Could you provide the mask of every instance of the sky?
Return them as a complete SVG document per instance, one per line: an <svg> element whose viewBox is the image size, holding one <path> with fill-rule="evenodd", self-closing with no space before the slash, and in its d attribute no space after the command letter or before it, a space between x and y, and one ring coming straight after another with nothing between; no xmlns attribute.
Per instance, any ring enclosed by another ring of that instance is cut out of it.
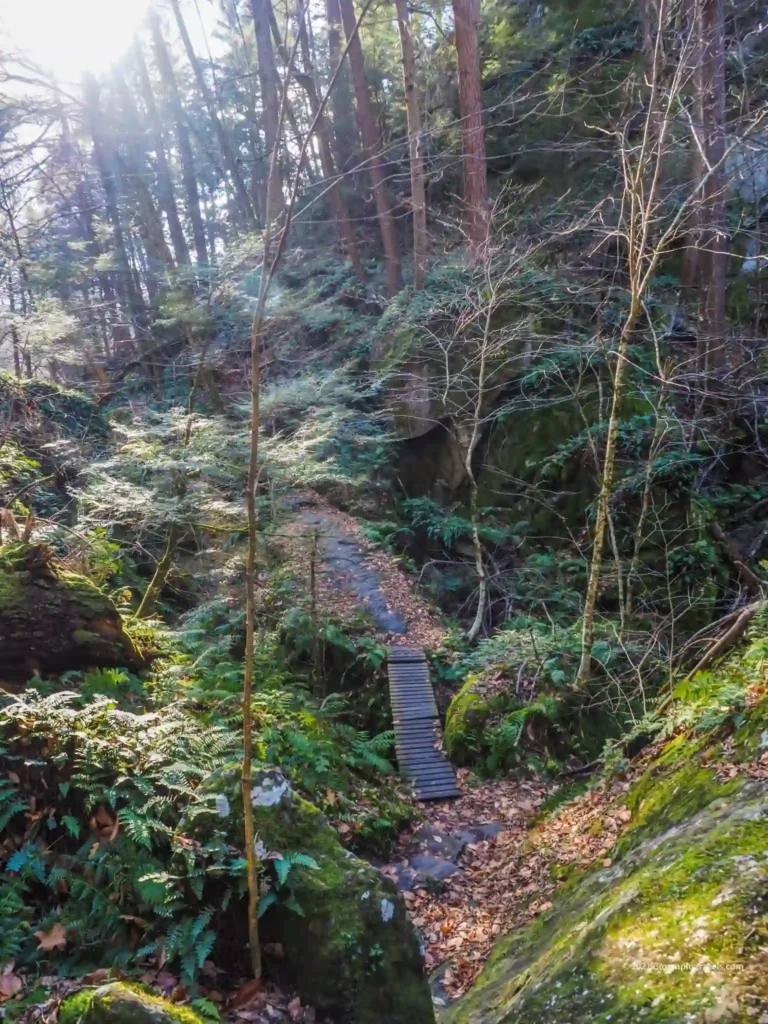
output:
<svg viewBox="0 0 768 1024"><path fill-rule="evenodd" d="M108 70L126 51L149 6L149 0L0 0L0 50L21 50L56 78L61 84L78 82L86 70L98 76ZM183 7L189 28L199 52L205 53L197 6L204 21L212 23L214 16L211 0L188 1ZM157 7L166 8L162 2Z"/></svg>

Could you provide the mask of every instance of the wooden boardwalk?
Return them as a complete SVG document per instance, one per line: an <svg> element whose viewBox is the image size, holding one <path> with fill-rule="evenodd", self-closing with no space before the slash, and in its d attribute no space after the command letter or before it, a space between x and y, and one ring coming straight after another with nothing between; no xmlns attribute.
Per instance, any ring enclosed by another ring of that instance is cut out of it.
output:
<svg viewBox="0 0 768 1024"><path fill-rule="evenodd" d="M388 665L389 687L394 725L397 757L401 772L408 778L420 799L433 800L457 797L460 793L453 767L446 759L440 748L440 722L425 655L420 648L394 645L389 648Z"/></svg>

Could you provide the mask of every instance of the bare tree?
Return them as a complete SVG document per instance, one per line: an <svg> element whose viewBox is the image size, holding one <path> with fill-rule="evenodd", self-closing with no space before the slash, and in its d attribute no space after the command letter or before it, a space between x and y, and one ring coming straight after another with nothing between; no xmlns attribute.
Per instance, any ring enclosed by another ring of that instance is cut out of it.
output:
<svg viewBox="0 0 768 1024"><path fill-rule="evenodd" d="M264 129L265 150L268 155L274 151L277 141L277 134L280 110L280 102L278 94L278 76L272 45L270 18L272 11L271 0L251 0L251 5L256 43L259 79L263 114L262 121ZM275 167L274 177L270 177L267 183L268 190L274 190L271 199L268 195L267 203L271 203L273 213L282 207L282 198L280 164L279 160Z"/></svg>
<svg viewBox="0 0 768 1024"><path fill-rule="evenodd" d="M166 142L146 64L140 42L136 38L132 48L132 55L138 75L140 89L151 127L152 147L154 151L157 170L157 188L160 205L167 218L170 235L177 265L188 266L190 262L189 251L176 204L175 192L166 151Z"/></svg>
<svg viewBox="0 0 768 1024"><path fill-rule="evenodd" d="M223 160L235 193L243 221L250 230L257 230L257 222L238 162L232 141L219 116L215 99L206 80L190 39L178 0L170 0L179 32L199 90L203 98L217 137Z"/></svg>

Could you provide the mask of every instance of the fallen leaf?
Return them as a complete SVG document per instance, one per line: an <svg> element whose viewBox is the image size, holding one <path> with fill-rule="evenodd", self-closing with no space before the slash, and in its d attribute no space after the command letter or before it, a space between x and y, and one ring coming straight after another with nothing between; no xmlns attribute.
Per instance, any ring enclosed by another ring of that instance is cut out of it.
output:
<svg viewBox="0 0 768 1024"><path fill-rule="evenodd" d="M60 922L56 922L49 931L35 931L34 934L38 941L38 949L48 951L56 949L64 949L67 943L65 926Z"/></svg>
<svg viewBox="0 0 768 1024"><path fill-rule="evenodd" d="M23 984L22 979L11 970L0 975L0 1002L3 1002L15 996L21 991Z"/></svg>
<svg viewBox="0 0 768 1024"><path fill-rule="evenodd" d="M234 1009L244 1008L254 1000L262 995L262 982L252 979L243 984L231 997L228 1005Z"/></svg>
<svg viewBox="0 0 768 1024"><path fill-rule="evenodd" d="M292 1020L295 1021L299 1021L303 1015L300 997L296 995L288 1004L287 1008Z"/></svg>

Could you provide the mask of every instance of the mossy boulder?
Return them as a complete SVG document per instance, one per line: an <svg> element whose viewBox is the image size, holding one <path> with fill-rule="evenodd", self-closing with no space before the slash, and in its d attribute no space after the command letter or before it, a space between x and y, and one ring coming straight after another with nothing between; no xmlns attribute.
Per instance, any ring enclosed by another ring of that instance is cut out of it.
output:
<svg viewBox="0 0 768 1024"><path fill-rule="evenodd" d="M255 822L259 840L269 852L299 852L311 856L318 865L315 869L305 867L292 870L289 883L299 914L283 898L270 908L262 919L263 938L281 943L286 954L280 970L286 982L300 993L303 999L342 1024L433 1024L434 1012L423 965L419 939L406 914L405 908L393 885L374 868L344 849L318 809L269 778L254 788Z"/></svg>
<svg viewBox="0 0 768 1024"><path fill-rule="evenodd" d="M459 691L452 699L447 712L444 736L445 749L452 761L458 764L470 764L481 743L483 732L491 714L491 708L484 691L483 682L472 674L465 682Z"/></svg>
<svg viewBox="0 0 768 1024"><path fill-rule="evenodd" d="M145 992L141 988L119 983L111 983L95 989L85 989L64 1001L58 1014L58 1024L203 1024L203 1019L191 1010Z"/></svg>
<svg viewBox="0 0 768 1024"><path fill-rule="evenodd" d="M608 866L573 877L544 918L502 940L469 994L440 1015L447 1024L575 1024L610 1021L614 1024L634 1024L638 1021L702 1023L768 1021L768 973L764 954L768 929L768 786L753 769L768 748L768 699L762 699L732 736L717 739L688 732L670 742L631 788L624 802L634 815Z"/></svg>
<svg viewBox="0 0 768 1024"><path fill-rule="evenodd" d="M0 547L0 649L3 655L2 678L8 680L26 679L36 671L43 673L96 666L138 665L139 659L114 604L87 578L64 570L54 562L51 550L46 545L14 542Z"/></svg>

